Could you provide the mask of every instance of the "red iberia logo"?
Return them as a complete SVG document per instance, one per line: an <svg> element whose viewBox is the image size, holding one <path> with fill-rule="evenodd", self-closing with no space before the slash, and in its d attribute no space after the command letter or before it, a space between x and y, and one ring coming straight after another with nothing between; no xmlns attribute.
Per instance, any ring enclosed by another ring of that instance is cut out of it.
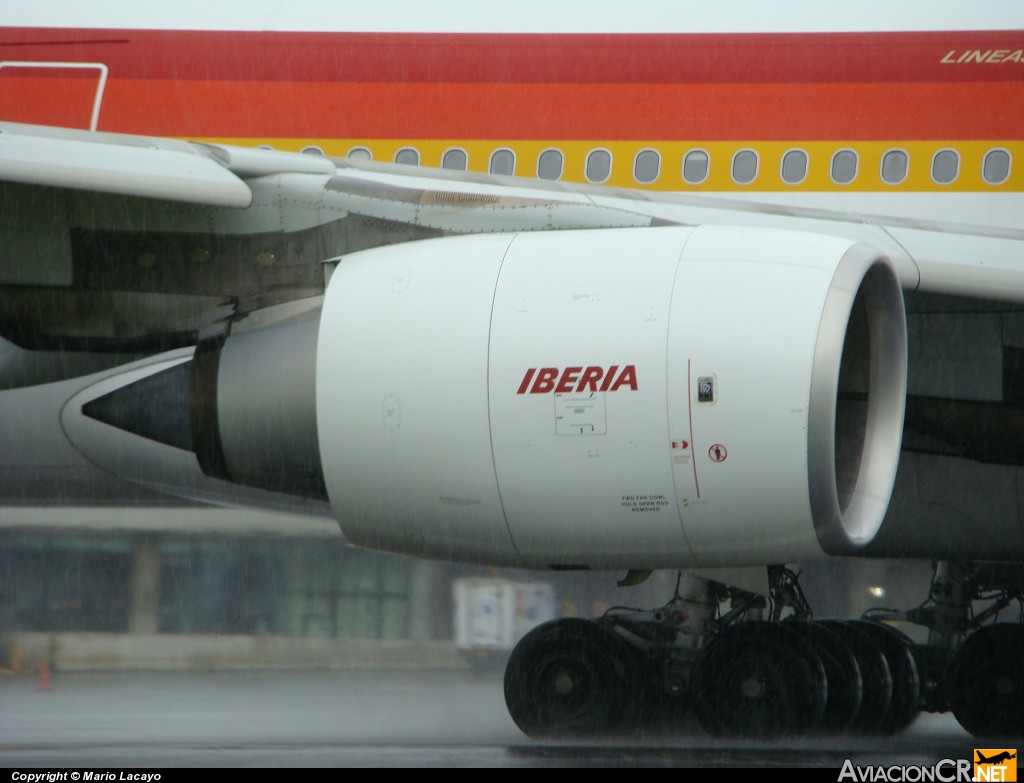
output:
<svg viewBox="0 0 1024 783"><path fill-rule="evenodd" d="M636 391L638 387L635 365L630 364L625 366L613 365L607 368L599 366L584 366L533 368L527 370L516 393L521 394L571 393L594 392L613 392L624 388Z"/></svg>
<svg viewBox="0 0 1024 783"><path fill-rule="evenodd" d="M1003 748L997 749L975 748L974 755L973 781L987 781L1012 782L1017 781L1017 749L1009 749Z"/></svg>

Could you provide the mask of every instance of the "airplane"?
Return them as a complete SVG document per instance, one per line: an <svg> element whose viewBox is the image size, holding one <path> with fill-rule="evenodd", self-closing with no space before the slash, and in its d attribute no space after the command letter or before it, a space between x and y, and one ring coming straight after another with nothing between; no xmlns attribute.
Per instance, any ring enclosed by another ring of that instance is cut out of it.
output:
<svg viewBox="0 0 1024 783"><path fill-rule="evenodd" d="M56 0L0 10L0 393L8 496L23 480L60 503L101 482L105 499L139 508L168 497L333 516L352 545L452 561L553 570L618 570L634 585L655 569L680 570L676 593L663 607L552 621L527 634L512 653L505 676L506 705L528 736L583 736L692 712L712 735L761 737L821 731L900 732L923 710L949 711L976 736L1024 730L1021 624L993 620L1024 595L1024 319L1024 10L1011 1L961 7L867 2L839 13L815 3L542 3L280 2L73 5ZM920 608L854 620L814 620L792 564L829 556L934 560L934 575ZM914 643L884 619L901 619L927 628L927 642Z"/></svg>
<svg viewBox="0 0 1024 783"><path fill-rule="evenodd" d="M1016 758L1016 753L1011 753L1007 751L1003 751L990 758L985 757L980 750L976 750L977 759L976 763L983 764L997 764L1003 761Z"/></svg>

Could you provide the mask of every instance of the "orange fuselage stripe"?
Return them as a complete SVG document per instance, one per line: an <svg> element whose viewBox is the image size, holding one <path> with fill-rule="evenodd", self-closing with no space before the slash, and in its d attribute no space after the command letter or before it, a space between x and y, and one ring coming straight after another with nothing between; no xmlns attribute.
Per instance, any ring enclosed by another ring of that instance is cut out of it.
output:
<svg viewBox="0 0 1024 783"><path fill-rule="evenodd" d="M185 81L111 78L106 85L99 117L99 130L162 136L277 138L457 138L462 139L705 140L958 139L1020 139L1024 128L1024 87L1016 82L961 83L641 84L561 84L298 82ZM55 74L0 79L0 104L4 120L83 127L89 118L95 86L89 79L64 79Z"/></svg>

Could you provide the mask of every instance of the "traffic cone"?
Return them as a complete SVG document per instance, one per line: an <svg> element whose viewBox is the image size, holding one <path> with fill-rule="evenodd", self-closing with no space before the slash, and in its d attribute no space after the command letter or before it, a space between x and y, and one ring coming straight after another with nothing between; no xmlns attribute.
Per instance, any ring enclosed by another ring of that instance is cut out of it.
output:
<svg viewBox="0 0 1024 783"><path fill-rule="evenodd" d="M52 690L51 667L49 661L45 661L39 666L37 688L41 691L48 691Z"/></svg>

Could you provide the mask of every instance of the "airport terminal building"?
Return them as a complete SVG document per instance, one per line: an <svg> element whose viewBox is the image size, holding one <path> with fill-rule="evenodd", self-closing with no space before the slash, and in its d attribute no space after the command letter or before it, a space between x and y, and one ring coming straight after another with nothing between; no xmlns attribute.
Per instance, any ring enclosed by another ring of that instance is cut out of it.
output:
<svg viewBox="0 0 1024 783"><path fill-rule="evenodd" d="M460 578L483 577L552 585L558 613L587 615L602 611L615 599L617 574L537 573L452 564L363 550L346 545L335 520L248 510L183 506L157 508L80 507L3 509L0 524L0 669L16 664L30 669L47 656L60 668L160 668L175 664L167 650L178 649L182 668L197 658L188 651L202 649L202 665L214 668L271 665L343 666L353 662L351 640L379 644L358 646L363 664L380 650L391 650L390 664L404 656L464 666L464 656L455 646L454 586ZM287 640L270 659L265 656L268 640ZM22 661L12 661L12 645L21 647ZM650 596L661 601L661 580L652 580L660 590ZM254 640L250 646L238 646L241 639Z"/></svg>
<svg viewBox="0 0 1024 783"><path fill-rule="evenodd" d="M33 524L6 524L0 543L0 614L5 632L94 632L120 634L203 634L270 635L329 638L428 639L450 636L449 599L453 571L442 564L360 550L346 546L335 521L230 509L161 508L111 509L58 509L52 514L61 524L45 523L46 510L33 510Z"/></svg>
<svg viewBox="0 0 1024 783"><path fill-rule="evenodd" d="M676 574L660 571L641 586L618 590L619 573L529 572L452 564L363 550L346 545L335 520L246 510L182 505L178 507L84 507L3 509L0 526L0 668L20 665L31 669L43 656L66 668L146 668L202 666L215 668L272 665L336 666L433 660L436 665L465 665L465 651L456 650L456 613L452 590L458 580L471 577L499 578L515 583L550 583L560 615L594 616L616 602L655 607L670 598ZM830 561L827 568L811 563L804 580L819 583L812 594L822 616L860 611L869 599L850 590L852 584L895 581L900 564ZM12 644L23 648L24 661L12 660ZM277 652L267 658L267 640L279 640ZM911 596L913 579L903 574ZM358 657L350 643L360 641Z"/></svg>

